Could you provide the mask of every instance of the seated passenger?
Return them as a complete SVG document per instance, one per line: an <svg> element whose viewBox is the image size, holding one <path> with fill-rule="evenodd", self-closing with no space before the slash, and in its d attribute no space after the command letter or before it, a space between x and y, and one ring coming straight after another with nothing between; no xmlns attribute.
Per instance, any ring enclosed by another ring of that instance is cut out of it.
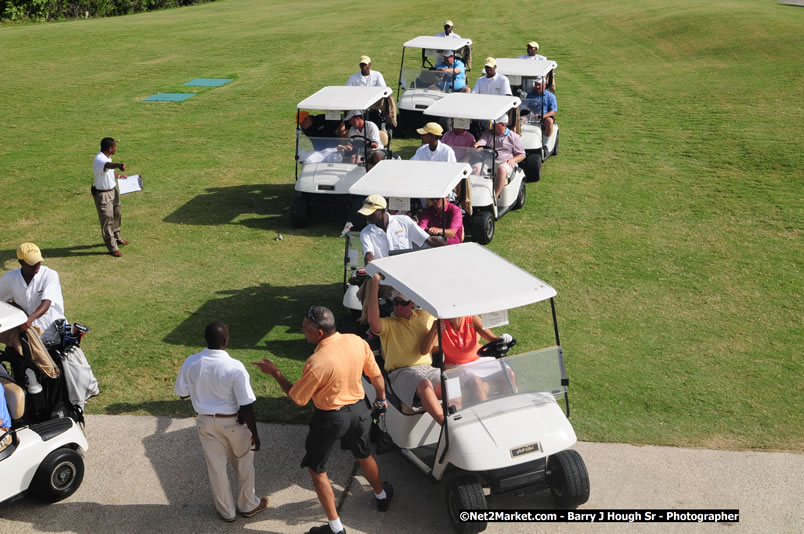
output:
<svg viewBox="0 0 804 534"><path fill-rule="evenodd" d="M467 130L462 128L458 128L453 126L453 128L443 135L442 142L447 145L453 148L459 148L464 147L468 148L473 146L476 141L475 137Z"/></svg>
<svg viewBox="0 0 804 534"><path fill-rule="evenodd" d="M375 259L389 256L391 251L411 249L415 246L420 247L426 243L432 246L440 246L446 243L436 236L430 236L423 230L407 215L391 215L387 210L387 203L383 195L370 195L364 199L363 205L357 213L366 216L367 224L360 234L361 243L364 253L364 260L366 265Z"/></svg>
<svg viewBox="0 0 804 534"><path fill-rule="evenodd" d="M448 74L443 81L439 84L439 88L443 91L448 92L469 92L466 83L465 66L463 62L455 57L455 53L451 50L446 50L443 54L441 62L437 63L435 67L436 70Z"/></svg>
<svg viewBox="0 0 804 534"><path fill-rule="evenodd" d="M324 114L311 115L306 111L300 111L298 115L298 123L299 127L306 136L310 138L327 137L331 138L336 136L336 131L340 121L335 121L327 120Z"/></svg>
<svg viewBox="0 0 804 534"><path fill-rule="evenodd" d="M515 132L508 128L508 115L506 114L498 118L494 126L494 130L489 130L485 132L474 146L480 148L488 146L493 147L497 152L495 163L495 171L494 186L495 194L498 198L512 175L518 163L524 159L526 155L521 137Z"/></svg>
<svg viewBox="0 0 804 534"><path fill-rule="evenodd" d="M462 242L464 237L463 218L460 208L454 204L450 202L448 198L437 198L430 200L430 205L419 213L419 226L432 236L445 236L447 245L454 244Z"/></svg>
<svg viewBox="0 0 804 534"><path fill-rule="evenodd" d="M388 318L380 318L377 292L382 275L378 274L369 280L368 310L368 319L372 332L379 336L385 361L384 369L388 372L389 382L393 393L405 404L412 407L414 403L414 398L418 396L422 406L440 426L444 422L444 414L442 406L438 399L440 395L440 370L432 366L432 357L429 351L422 351L424 338L434 322L434 318L424 310L414 310L414 302L395 291L393 295L393 315Z"/></svg>
<svg viewBox="0 0 804 534"><path fill-rule="evenodd" d="M385 157L384 148L380 135L380 131L377 125L370 121L364 120L362 111L358 110L353 110L348 113L345 120L348 121L351 127L348 132L348 137L351 138L355 136L365 137L368 144L366 147L367 169L369 169ZM360 155L364 140L352 139L350 143L339 148L339 150L345 151L354 150Z"/></svg>
<svg viewBox="0 0 804 534"><path fill-rule="evenodd" d="M545 81L543 77L539 77L535 79L534 91L527 95L528 107L532 113L541 114L542 118L542 130L545 137L552 137L557 111L557 101L555 95L545 88Z"/></svg>
<svg viewBox="0 0 804 534"><path fill-rule="evenodd" d="M490 343L499 339L510 341L511 337L508 333L498 337L489 330L483 327L482 321L478 315L441 320L441 348L444 355L444 369L451 369L463 366L495 361L495 357L478 357L478 350L482 347L478 341L478 335ZM486 400L488 388L483 383L480 376L473 374L468 376L472 391L478 400ZM438 350L437 323L434 323L427 335L422 342L421 351L429 350L431 352ZM494 371L499 370L496 366Z"/></svg>

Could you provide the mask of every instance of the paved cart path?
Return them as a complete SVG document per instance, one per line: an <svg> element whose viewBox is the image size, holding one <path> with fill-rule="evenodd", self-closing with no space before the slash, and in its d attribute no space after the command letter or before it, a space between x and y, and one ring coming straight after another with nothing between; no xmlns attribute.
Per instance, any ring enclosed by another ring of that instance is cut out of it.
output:
<svg viewBox="0 0 804 534"><path fill-rule="evenodd" d="M92 534L110 532L252 532L301 533L324 520L307 472L299 467L306 426L259 424L263 449L257 456L257 493L271 496L271 509L248 520L241 518L229 525L218 518L212 504L205 466L193 419L99 415L86 417L89 446L84 483L73 497L53 505L43 505L26 499L0 505L0 532L70 532ZM590 472L591 498L584 508L739 508L742 515L738 524L569 525L565 524L490 524L487 532L643 532L751 532L804 533L804 454L739 452L612 444L580 443L575 447L582 455ZM421 533L449 531L440 487L430 482L396 453L378 456L383 475L394 483L397 495L390 511L384 515L373 510L371 489L360 475L353 476L354 463L349 455L339 451L329 464L337 498L342 501L341 517L349 533ZM518 508L549 509L552 503L548 491L500 497L489 503L496 508Z"/></svg>

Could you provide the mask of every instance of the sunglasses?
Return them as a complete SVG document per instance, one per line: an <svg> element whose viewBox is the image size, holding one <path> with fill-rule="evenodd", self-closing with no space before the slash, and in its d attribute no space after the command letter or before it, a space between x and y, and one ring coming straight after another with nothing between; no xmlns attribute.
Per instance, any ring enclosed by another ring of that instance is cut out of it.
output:
<svg viewBox="0 0 804 534"><path fill-rule="evenodd" d="M320 329L320 326L318 322L315 318L313 314L313 310L314 306L311 306L308 310L306 316L307 319L314 324L315 324L316 327Z"/></svg>
<svg viewBox="0 0 804 534"><path fill-rule="evenodd" d="M410 300L396 299L393 300L393 305L396 306L407 306L412 303L411 302Z"/></svg>

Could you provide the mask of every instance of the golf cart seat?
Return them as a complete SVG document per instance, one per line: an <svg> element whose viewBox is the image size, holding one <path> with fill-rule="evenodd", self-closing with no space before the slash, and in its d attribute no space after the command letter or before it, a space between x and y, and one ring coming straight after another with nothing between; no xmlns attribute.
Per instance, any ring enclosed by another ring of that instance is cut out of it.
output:
<svg viewBox="0 0 804 534"><path fill-rule="evenodd" d="M25 403L25 397L23 389L18 385L7 378L3 377L0 380L3 386L5 398L10 417L14 421L21 419L24 413Z"/></svg>
<svg viewBox="0 0 804 534"><path fill-rule="evenodd" d="M388 132L384 130L379 131L379 136L382 144L384 148L387 148L389 144L390 139L389 138Z"/></svg>

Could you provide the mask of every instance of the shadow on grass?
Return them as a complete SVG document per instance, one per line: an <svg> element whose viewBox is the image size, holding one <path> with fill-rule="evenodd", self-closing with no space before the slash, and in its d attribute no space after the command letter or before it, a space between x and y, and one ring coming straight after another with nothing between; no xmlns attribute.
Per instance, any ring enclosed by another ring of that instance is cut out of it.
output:
<svg viewBox="0 0 804 534"><path fill-rule="evenodd" d="M304 229L293 228L290 219L290 206L294 197L298 195L291 184L260 184L206 189L206 193L198 195L164 218L163 222L175 224L204 225L215 225L238 224L251 228L268 230L279 233L286 232L303 235L337 235L345 222L346 212L343 198L329 200L326 195L317 195L322 202L317 202L312 214L311 227Z"/></svg>
<svg viewBox="0 0 804 534"><path fill-rule="evenodd" d="M341 283L322 285L276 286L266 283L239 290L225 290L217 292L218 297L208 301L188 317L162 340L167 343L177 345L196 346L203 341L203 332L207 324L214 320L223 320L230 328L230 348L247 350L262 349L287 359L304 360L310 355L311 347L305 339L297 337L301 332L301 323L310 306L319 304L330 307L337 317L340 312L338 299L341 294ZM262 339L272 331L272 339L262 343ZM289 333L293 335L294 339L281 339Z"/></svg>
<svg viewBox="0 0 804 534"><path fill-rule="evenodd" d="M76 257L80 256L107 255L108 253L103 242L100 239L97 244L87 245L79 245L71 247L55 248L46 248L42 250L42 255L44 259L44 264L46 264L48 258ZM0 251L0 265L13 260L16 264L17 258L16 253L16 249L4 250Z"/></svg>

